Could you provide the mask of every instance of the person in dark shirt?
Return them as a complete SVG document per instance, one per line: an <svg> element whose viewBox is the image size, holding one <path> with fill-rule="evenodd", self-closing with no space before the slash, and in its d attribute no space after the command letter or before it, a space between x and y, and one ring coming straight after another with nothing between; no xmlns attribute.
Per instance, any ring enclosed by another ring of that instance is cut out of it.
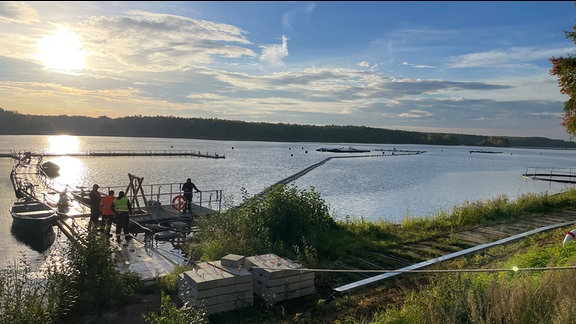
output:
<svg viewBox="0 0 576 324"><path fill-rule="evenodd" d="M183 213L192 213L192 202L193 190L197 191L195 192L200 192L200 191L191 180L191 178L188 178L186 182L182 186L182 190L186 199L186 204L185 202Z"/></svg>
<svg viewBox="0 0 576 324"><path fill-rule="evenodd" d="M98 191L99 187L99 185L98 184L94 184L92 189L89 194L90 202L90 215L89 226L96 226L100 217L101 212L100 209L100 202L102 198L100 192Z"/></svg>

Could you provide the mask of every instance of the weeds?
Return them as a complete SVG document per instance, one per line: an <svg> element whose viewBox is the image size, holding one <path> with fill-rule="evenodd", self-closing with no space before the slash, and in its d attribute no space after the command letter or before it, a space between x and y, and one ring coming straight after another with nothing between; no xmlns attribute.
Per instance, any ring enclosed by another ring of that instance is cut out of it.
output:
<svg viewBox="0 0 576 324"><path fill-rule="evenodd" d="M67 307L72 300L71 295L60 283L56 274L47 270L40 272L33 271L31 267L27 262L25 254L18 261L10 264L7 268L0 270L0 323L46 323L57 322L60 317L67 311Z"/></svg>
<svg viewBox="0 0 576 324"><path fill-rule="evenodd" d="M491 224L523 218L573 204L576 200L576 190L572 189L560 194L524 195L513 201L503 196L484 202L468 202L453 209L451 213L441 212L427 218L407 218L398 224L385 221L369 222L361 219L338 221L332 219L324 202L314 190L300 192L294 187L278 186L263 198L246 198L242 206L200 220L200 233L186 249L192 260L216 260L229 253L244 255L275 253L290 258L297 258L307 267L329 268L337 260L346 260L367 251L381 249L439 235L446 235L483 224ZM388 323L504 323L515 322L538 323L570 323L576 314L576 303L569 288L576 285L576 271L552 271L534 273L465 274L431 276L420 282L418 291L411 291L412 286L388 287L397 290L403 297L401 302L381 301L377 292L364 299L342 298L332 303L316 302L290 315L282 307L282 312L267 315L276 319L287 314L295 322L314 322L320 315L339 322ZM141 287L137 276L117 273L108 241L95 233L87 233L86 244L72 244L68 253L68 266L48 268L41 281L23 259L18 263L0 272L0 322L21 323L38 323L80 321L85 323L97 322L100 314L114 306L129 302ZM457 260L455 266L534 267L571 265L575 263L576 244L563 248L557 240L544 243L546 236L542 234L509 246L492 248L485 255L506 255L507 263L491 264L484 254ZM192 319L199 323L207 323L205 311L186 302L179 306L165 294L177 291L178 274L187 268L180 268L159 282L162 294L161 310L142 315L150 323L187 323ZM329 285L330 279L320 273L315 279L318 285ZM239 311L243 314L261 316L261 312Z"/></svg>

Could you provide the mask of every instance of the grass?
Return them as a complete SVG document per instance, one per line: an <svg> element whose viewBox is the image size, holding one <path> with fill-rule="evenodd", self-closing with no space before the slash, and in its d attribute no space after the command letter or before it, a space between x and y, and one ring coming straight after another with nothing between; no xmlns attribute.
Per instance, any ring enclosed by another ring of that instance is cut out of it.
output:
<svg viewBox="0 0 576 324"><path fill-rule="evenodd" d="M488 250L489 258L478 255L474 255L454 261L450 266L462 269L502 269L502 271L480 273L476 272L464 272L456 274L439 273L427 277L428 283L415 289L405 289L403 302L381 308L366 320L371 323L554 323L562 323L571 322L576 312L576 301L566 288L576 283L576 268L562 268L576 266L576 244L562 247L558 238L563 237L562 232L554 231L550 233L537 234L529 239L520 241L504 247L499 247ZM516 267L521 271L514 271Z"/></svg>
<svg viewBox="0 0 576 324"><path fill-rule="evenodd" d="M399 249L404 245L422 240L428 240L458 231L470 229L478 226L520 220L556 209L574 205L576 201L576 191L569 190L563 193L554 195L540 194L527 194L513 201L503 196L483 202L468 202L460 206L456 206L450 213L444 212L425 218L408 218L399 223L394 223L385 221L371 222L360 219L339 221L325 230L326 234L318 244L311 247L318 252L313 263L320 268L333 268L336 262L341 261L354 265L354 257L368 251ZM453 293L464 294L462 290L454 290L450 285L464 288L465 278L458 282L444 282L445 276L433 279L423 276L413 282L407 281L400 283L393 281L384 285L381 292L377 289L366 295L356 298L344 298L329 304L321 302L327 295L317 295L316 305L304 313L295 314L300 320L314 322L383 322L380 315L383 305L397 304L395 299L405 295L410 300L417 298L408 294L415 286L419 286L424 282L432 281L429 285L440 284L432 296L438 296L437 302L444 303L442 308L429 301L428 307L439 310L436 317L427 316L431 318L438 318L438 322L451 322L463 316L475 316L478 321L482 315L472 315L480 312L480 309L468 309L455 303ZM316 287L321 291L325 288L330 290L331 274L319 274L316 278ZM551 252L539 249L540 244L535 244L534 255L541 257ZM413 321L409 318L402 318L402 323L414 323L427 322L420 318ZM296 252L290 256L303 260L305 265L312 267L305 263L306 258L299 258ZM398 290L394 297L390 297L389 290ZM405 286L405 291L400 290L397 284ZM491 300L478 300L490 305ZM502 282L505 288L512 283ZM520 249L520 256L526 249ZM504 297L509 292L501 292ZM467 295L475 292L466 291ZM303 310L308 306L301 305ZM481 296L481 291L475 293Z"/></svg>
<svg viewBox="0 0 576 324"><path fill-rule="evenodd" d="M174 273L158 280L157 290L163 295L160 310L142 315L150 323L180 323L191 316L200 322L273 323L482 323L540 322L557 323L575 316L576 304L566 292L576 281L575 271L569 271L436 274L401 276L361 293L330 300L326 293L331 290L333 274L320 272L315 277L316 294L278 304L256 299L254 307L208 317L190 301L179 304L166 296L176 293L178 273L188 269L179 267ZM203 261L216 260L227 254L251 255L273 253L295 260L309 268L334 268L338 262L356 263L355 257L368 251L401 250L402 246L425 239L429 240L481 225L518 220L572 205L576 202L576 189L559 194L527 194L513 201L503 196L485 202L467 202L449 212L440 212L427 218L407 218L398 223L383 221L371 222L361 219L333 220L323 200L314 190L300 190L292 186L277 186L264 199L246 198L242 208L232 209L199 221L200 234L185 250L193 260ZM54 271L44 286L35 287L26 266L10 268L0 279L0 321L22 323L78 321L86 323L97 322L104 312L131 300L142 288L137 283L137 278L115 271L105 242L88 234L88 245L72 245L69 255L70 265L66 271ZM484 253L451 261L449 266L455 268L502 267L509 268L513 265L521 267L565 266L575 264L576 245L562 249L557 239L559 232L538 235L504 247L496 247Z"/></svg>

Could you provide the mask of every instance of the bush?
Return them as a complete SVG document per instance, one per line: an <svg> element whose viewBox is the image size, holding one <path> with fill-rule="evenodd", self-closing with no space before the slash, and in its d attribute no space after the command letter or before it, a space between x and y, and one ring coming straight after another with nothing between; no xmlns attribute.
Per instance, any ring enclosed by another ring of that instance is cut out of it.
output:
<svg viewBox="0 0 576 324"><path fill-rule="evenodd" d="M312 262L315 258L316 251L320 251L326 249L323 244L330 235L330 231L336 229L336 223L329 213L328 208L314 189L300 191L294 186L276 185L262 197L245 198L245 202L238 208L233 208L226 211L200 220L200 233L198 238L186 251L195 260L217 260L229 253L244 255L253 255L267 253L275 253L291 258L297 257L304 258Z"/></svg>
<svg viewBox="0 0 576 324"><path fill-rule="evenodd" d="M66 280L61 280L62 276L51 269L45 269L38 273L34 271L27 262L24 254L21 259L5 268L0 270L0 323L45 323L58 322L61 316L67 312L69 306L74 304L74 292L67 289Z"/></svg>
<svg viewBox="0 0 576 324"><path fill-rule="evenodd" d="M208 324L209 322L205 308L191 306L193 303L185 303L180 307L172 302L170 296L162 292L160 311L158 313L154 312L150 312L146 314L142 314L142 317L146 323L159 324L187 324L191 323L198 324Z"/></svg>
<svg viewBox="0 0 576 324"><path fill-rule="evenodd" d="M95 228L90 230L87 234L82 236L80 240L72 242L67 252L70 271L69 280L77 294L77 302L73 310L73 316L97 316L110 309L128 303L142 284L141 279L134 273L120 273L116 268L116 262L113 258L113 249L110 244L108 236L102 235Z"/></svg>

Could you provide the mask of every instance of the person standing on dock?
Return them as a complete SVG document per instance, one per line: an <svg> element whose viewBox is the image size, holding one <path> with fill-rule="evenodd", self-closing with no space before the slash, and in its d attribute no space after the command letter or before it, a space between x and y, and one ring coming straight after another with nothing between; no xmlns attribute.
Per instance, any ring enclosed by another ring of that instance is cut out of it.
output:
<svg viewBox="0 0 576 324"><path fill-rule="evenodd" d="M101 200L100 205L102 216L102 222L100 228L100 230L106 233L111 236L110 232L111 226L115 216L114 206L115 194L114 190L109 190L108 195L104 196Z"/></svg>
<svg viewBox="0 0 576 324"><path fill-rule="evenodd" d="M100 203L102 198L100 192L98 191L99 187L99 185L98 184L94 184L92 189L89 194L90 202L90 214L89 227L92 226L96 226L100 217Z"/></svg>
<svg viewBox="0 0 576 324"><path fill-rule="evenodd" d="M192 202L193 190L197 191L195 192L200 192L200 191L191 180L191 178L188 178L186 182L182 186L182 191L184 192L184 196L186 200L184 207L183 213L192 213Z"/></svg>
<svg viewBox="0 0 576 324"><path fill-rule="evenodd" d="M131 204L129 200L125 195L124 191L120 191L117 198L114 200L113 207L115 211L116 215L116 236L117 242L121 240L121 234L123 231L126 240L132 239L129 233L129 217L132 213L132 208Z"/></svg>

